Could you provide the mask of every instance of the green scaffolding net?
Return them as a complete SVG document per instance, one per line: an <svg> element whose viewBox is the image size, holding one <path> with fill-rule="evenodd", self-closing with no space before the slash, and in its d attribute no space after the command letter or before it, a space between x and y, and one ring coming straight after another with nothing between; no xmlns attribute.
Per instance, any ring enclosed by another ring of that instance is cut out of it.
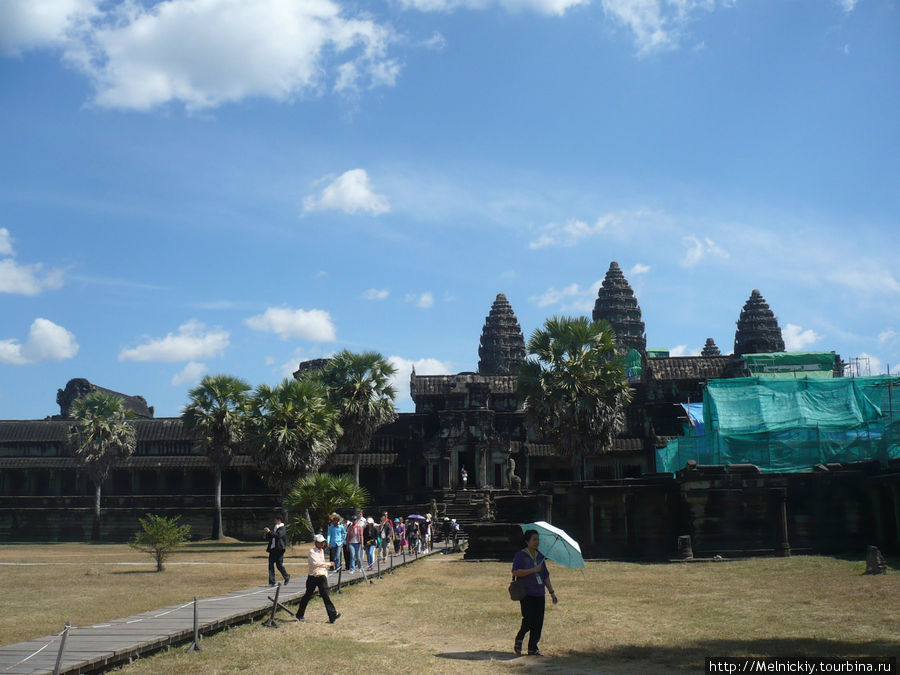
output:
<svg viewBox="0 0 900 675"><path fill-rule="evenodd" d="M681 470L690 459L702 464L756 464L764 473L808 471L815 465L876 459L883 462L900 457L900 412L900 400L900 377L876 376L877 377L821 379L815 378L784 379L744 378L710 381L704 393L703 412L705 433L674 439L657 452L657 471L673 472Z"/></svg>

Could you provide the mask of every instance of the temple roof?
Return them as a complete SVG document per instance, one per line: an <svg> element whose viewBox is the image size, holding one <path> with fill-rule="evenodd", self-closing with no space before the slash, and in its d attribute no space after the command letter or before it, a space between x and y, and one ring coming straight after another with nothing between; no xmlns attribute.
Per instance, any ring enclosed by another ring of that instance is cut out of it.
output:
<svg viewBox="0 0 900 675"><path fill-rule="evenodd" d="M75 399L95 391L99 391L122 398L126 409L132 411L137 417L146 418L154 418L154 409L148 405L146 400L143 396L128 395L96 385L84 378L73 378L68 381L65 388L58 390L56 400L60 407L60 415L66 419L69 415L69 410L72 403Z"/></svg>
<svg viewBox="0 0 900 675"><path fill-rule="evenodd" d="M605 320L609 322L615 332L618 346L626 351L632 347L643 354L646 350L645 328L639 306L632 289L623 274L617 262L612 261L599 292L592 315L594 321Z"/></svg>
<svg viewBox="0 0 900 675"><path fill-rule="evenodd" d="M457 393L462 394L467 386L486 387L491 394L516 394L518 377L514 375L484 375L476 373L460 373L455 375L411 375L410 386L411 396L435 394L444 395Z"/></svg>
<svg viewBox="0 0 900 675"><path fill-rule="evenodd" d="M740 314L735 335L734 351L735 355L762 353L785 352L785 346L781 330L774 314L759 291L755 288L744 306Z"/></svg>
<svg viewBox="0 0 900 675"><path fill-rule="evenodd" d="M0 421L0 445L27 442L40 442L65 443L68 428L74 423L70 420L11 420L9 421ZM157 418L153 419L135 419L130 421L135 427L136 438L137 442L192 441L191 437L186 433L181 418Z"/></svg>
<svg viewBox="0 0 900 675"><path fill-rule="evenodd" d="M480 342L478 372L483 375L515 375L525 360L526 351L522 331L510 304L503 293L497 295L485 320Z"/></svg>
<svg viewBox="0 0 900 675"><path fill-rule="evenodd" d="M710 357L694 356L686 357L672 357L652 359L648 359L644 374L647 379L660 381L665 380L699 380L720 379L730 377L734 367L730 356L716 356Z"/></svg>
<svg viewBox="0 0 900 675"><path fill-rule="evenodd" d="M706 339L706 342L701 352L701 357L709 357L720 356L721 354L720 350L711 337Z"/></svg>

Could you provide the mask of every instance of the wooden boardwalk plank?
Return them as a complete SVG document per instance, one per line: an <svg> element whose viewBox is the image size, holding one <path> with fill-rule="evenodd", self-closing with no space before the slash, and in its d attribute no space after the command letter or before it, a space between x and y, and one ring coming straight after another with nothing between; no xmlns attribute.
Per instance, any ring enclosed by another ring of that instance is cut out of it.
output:
<svg viewBox="0 0 900 675"><path fill-rule="evenodd" d="M125 663L143 654L191 640L193 635L193 601L87 626L72 627L67 635L61 669L62 673L96 672ZM276 589L267 585L227 593L209 598L197 599L199 633L207 635L228 626L270 615L272 603L267 596L274 597ZM60 645L61 635L49 635L41 638L0 647L0 675L42 675L53 672ZM305 591L305 577L298 574L289 585L280 587L279 602L285 604L298 601ZM343 573L341 577L342 586L364 581L361 573ZM392 556L389 566L382 566L382 577L388 569L403 566L402 556ZM329 585L333 590L338 584L338 573L332 572L328 574ZM407 556L406 563L415 562L415 558ZM370 579L374 578L374 573L368 573Z"/></svg>

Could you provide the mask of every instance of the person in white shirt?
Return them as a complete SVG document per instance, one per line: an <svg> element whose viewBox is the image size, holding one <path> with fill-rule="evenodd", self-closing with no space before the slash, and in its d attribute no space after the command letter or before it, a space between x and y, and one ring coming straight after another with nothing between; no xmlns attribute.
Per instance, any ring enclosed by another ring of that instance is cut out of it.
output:
<svg viewBox="0 0 900 675"><path fill-rule="evenodd" d="M326 562L324 548L326 541L325 537L320 534L316 534L314 540L314 547L308 552L308 574L305 593L301 599L296 615L298 621L305 622L304 614L307 606L317 588L324 604L329 618L329 623L334 623L341 615L336 610L330 598L327 575L328 569L334 567L334 562Z"/></svg>

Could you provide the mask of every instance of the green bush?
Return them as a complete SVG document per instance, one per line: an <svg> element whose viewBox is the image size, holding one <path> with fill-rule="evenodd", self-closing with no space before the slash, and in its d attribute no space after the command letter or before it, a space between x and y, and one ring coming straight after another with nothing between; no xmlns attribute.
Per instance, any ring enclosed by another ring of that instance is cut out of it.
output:
<svg viewBox="0 0 900 675"><path fill-rule="evenodd" d="M138 519L142 529L136 533L133 541L128 543L131 547L149 554L155 559L158 573L164 570L164 563L171 552L189 540L190 526L186 524L178 524L180 516L168 518L151 514L147 514L146 518Z"/></svg>

